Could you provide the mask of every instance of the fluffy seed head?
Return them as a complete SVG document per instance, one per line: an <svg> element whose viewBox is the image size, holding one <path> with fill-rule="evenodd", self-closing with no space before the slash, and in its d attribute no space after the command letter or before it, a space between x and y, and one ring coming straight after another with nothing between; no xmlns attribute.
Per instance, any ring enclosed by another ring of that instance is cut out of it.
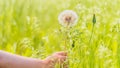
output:
<svg viewBox="0 0 120 68"><path fill-rule="evenodd" d="M74 26L77 22L78 21L78 17L76 13L77 12L75 12L71 10L66 10L62 12L61 12L59 16L58 15L58 20L61 25L65 27L70 27Z"/></svg>

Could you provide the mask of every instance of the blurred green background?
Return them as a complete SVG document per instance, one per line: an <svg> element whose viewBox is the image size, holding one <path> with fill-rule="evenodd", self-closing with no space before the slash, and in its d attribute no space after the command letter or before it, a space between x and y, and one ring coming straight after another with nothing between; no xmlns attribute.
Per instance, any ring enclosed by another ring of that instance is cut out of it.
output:
<svg viewBox="0 0 120 68"><path fill-rule="evenodd" d="M113 0L115 1L109 0L0 0L0 49L3 50L16 54L18 54L24 56L43 59L49 55L54 52L60 51L64 51L64 38L62 30L64 29L58 22L58 16L62 11L67 10L73 10L78 14L79 18L78 24L75 26L70 30L71 34L70 42L71 41L75 40L75 43L68 42L69 45L68 50L69 58L70 65L69 63L69 68L120 68L120 7L119 9L120 4L120 0ZM94 27L94 30L91 42L89 44L90 37L92 33L92 22L93 14L96 14L96 19L97 21ZM71 49L71 45L75 45L75 47Z"/></svg>

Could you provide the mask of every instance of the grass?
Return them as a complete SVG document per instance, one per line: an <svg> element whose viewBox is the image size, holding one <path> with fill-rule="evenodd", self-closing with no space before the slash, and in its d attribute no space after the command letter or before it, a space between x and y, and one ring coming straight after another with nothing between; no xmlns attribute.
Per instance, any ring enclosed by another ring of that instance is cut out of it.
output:
<svg viewBox="0 0 120 68"><path fill-rule="evenodd" d="M107 0L57 0L0 0L0 49L3 50L16 54L18 54L24 56L43 59L52 53L58 51L63 51L64 49L64 37L63 33L64 29L62 27L58 22L58 14L64 10L68 9L76 11L79 17L79 20L77 25L70 30L70 40L75 42L68 42L69 46L67 48L69 55L68 60L69 58L69 67L72 68L120 68L120 16L120 9L119 11L120 1L118 0L113 0L115 1ZM93 14L96 14L96 22L94 26L94 30L90 43L89 42L92 32L92 27L93 23L92 22ZM74 45L74 48L72 48L72 45Z"/></svg>

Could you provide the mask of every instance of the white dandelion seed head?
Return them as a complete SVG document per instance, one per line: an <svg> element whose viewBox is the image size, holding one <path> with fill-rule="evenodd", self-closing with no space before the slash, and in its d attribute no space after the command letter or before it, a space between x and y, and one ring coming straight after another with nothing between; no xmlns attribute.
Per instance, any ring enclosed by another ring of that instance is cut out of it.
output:
<svg viewBox="0 0 120 68"><path fill-rule="evenodd" d="M65 27L71 27L75 25L76 25L76 24L78 20L78 15L76 14L77 13L71 10L66 10L62 12L61 12L59 16L58 15L58 20L61 25Z"/></svg>

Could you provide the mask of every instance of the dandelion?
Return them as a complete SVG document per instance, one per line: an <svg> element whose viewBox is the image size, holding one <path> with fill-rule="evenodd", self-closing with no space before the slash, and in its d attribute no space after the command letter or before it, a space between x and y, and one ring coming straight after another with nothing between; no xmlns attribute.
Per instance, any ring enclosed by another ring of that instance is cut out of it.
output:
<svg viewBox="0 0 120 68"><path fill-rule="evenodd" d="M71 10L66 10L62 12L61 12L59 16L58 17L59 22L62 26L67 27L71 27L75 25L76 25L77 21L78 21L78 17L76 13L77 12L75 12Z"/></svg>
<svg viewBox="0 0 120 68"><path fill-rule="evenodd" d="M78 18L77 14L75 14L77 13L71 10L66 10L62 12L61 12L59 16L58 15L58 20L60 24L64 27L65 27L64 35L65 45L65 51L67 46L68 45L69 39L69 30L70 28L68 27L71 27L77 24ZM72 46L73 46L73 45L72 44Z"/></svg>

